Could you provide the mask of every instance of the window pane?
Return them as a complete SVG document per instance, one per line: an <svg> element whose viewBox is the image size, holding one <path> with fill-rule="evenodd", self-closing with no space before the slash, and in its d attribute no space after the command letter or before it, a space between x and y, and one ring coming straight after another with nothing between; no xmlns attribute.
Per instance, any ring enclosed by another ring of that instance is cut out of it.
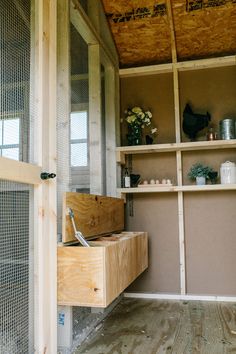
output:
<svg viewBox="0 0 236 354"><path fill-rule="evenodd" d="M0 145L2 145L2 120L0 120Z"/></svg>
<svg viewBox="0 0 236 354"><path fill-rule="evenodd" d="M19 118L15 119L8 119L3 121L3 145L18 144L19 144Z"/></svg>
<svg viewBox="0 0 236 354"><path fill-rule="evenodd" d="M2 156L5 157L16 160L19 160L19 148L9 148L7 149L2 149Z"/></svg>
<svg viewBox="0 0 236 354"><path fill-rule="evenodd" d="M76 144L71 144L71 165L72 167L79 166L79 167L86 166L88 165L87 152L87 143L80 143Z"/></svg>
<svg viewBox="0 0 236 354"><path fill-rule="evenodd" d="M86 111L82 111L80 112L72 112L71 115L71 139L87 139L87 113Z"/></svg>

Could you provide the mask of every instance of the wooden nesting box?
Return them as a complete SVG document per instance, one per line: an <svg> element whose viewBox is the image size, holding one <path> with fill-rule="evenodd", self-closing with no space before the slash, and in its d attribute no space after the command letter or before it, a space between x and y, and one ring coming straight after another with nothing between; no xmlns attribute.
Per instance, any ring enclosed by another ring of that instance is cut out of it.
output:
<svg viewBox="0 0 236 354"><path fill-rule="evenodd" d="M103 197L98 196L74 193L66 193L64 203L64 231L63 240L68 240L72 241L74 239L73 232L70 225L71 222L66 215L66 208L71 207L75 214L76 224L78 229L83 232L86 238L99 237L96 241L90 241L91 247L82 247L78 245L68 246L58 246L58 304L63 305L97 307L106 307L131 283L148 267L148 250L147 233L143 232L125 232L113 233L124 228L124 209L123 200L117 198ZM110 234L110 236L100 236Z"/></svg>

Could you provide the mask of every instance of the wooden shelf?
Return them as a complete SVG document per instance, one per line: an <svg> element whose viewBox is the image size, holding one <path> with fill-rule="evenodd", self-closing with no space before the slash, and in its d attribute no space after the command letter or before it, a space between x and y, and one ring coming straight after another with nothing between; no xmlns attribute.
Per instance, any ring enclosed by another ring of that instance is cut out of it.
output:
<svg viewBox="0 0 236 354"><path fill-rule="evenodd" d="M236 190L236 184L216 184L212 185L204 185L200 186L196 185L172 186L161 187L153 186L148 187L126 188L119 188L118 187L117 192L119 195L132 193L153 193L174 192L192 192L213 191L219 191Z"/></svg>
<svg viewBox="0 0 236 354"><path fill-rule="evenodd" d="M154 153L174 152L179 151L209 150L218 149L225 149L236 148L236 139L229 140L223 140L207 141L189 142L177 143L161 144L145 145L131 146L117 147L116 150L117 158L117 162L124 164L125 162L125 155L137 154Z"/></svg>

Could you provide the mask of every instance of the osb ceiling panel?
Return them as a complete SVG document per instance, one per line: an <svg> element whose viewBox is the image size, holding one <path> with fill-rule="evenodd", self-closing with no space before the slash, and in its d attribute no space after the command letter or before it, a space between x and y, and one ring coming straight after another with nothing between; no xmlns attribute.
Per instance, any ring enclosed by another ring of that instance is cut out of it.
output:
<svg viewBox="0 0 236 354"><path fill-rule="evenodd" d="M164 2L158 2L154 0L134 0L130 1L124 0L103 0L105 10L119 54L121 67L134 66L156 63L171 62L171 57L170 31Z"/></svg>
<svg viewBox="0 0 236 354"><path fill-rule="evenodd" d="M166 0L102 0L103 2L108 21L110 25L120 58L120 67L127 67L151 64L166 63L171 61L171 51L170 20L167 14ZM236 0L171 0L174 29L176 41L177 56L179 61L191 59L205 58L215 56L230 55L236 53Z"/></svg>
<svg viewBox="0 0 236 354"><path fill-rule="evenodd" d="M236 50L236 0L209 0L197 1L173 0L172 3L174 22L178 59L181 60L201 58L231 54L235 54Z"/></svg>

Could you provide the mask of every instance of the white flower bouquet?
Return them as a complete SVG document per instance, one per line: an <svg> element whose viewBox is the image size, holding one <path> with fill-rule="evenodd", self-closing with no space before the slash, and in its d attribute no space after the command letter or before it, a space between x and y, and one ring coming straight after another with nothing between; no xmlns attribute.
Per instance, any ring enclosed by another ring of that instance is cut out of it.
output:
<svg viewBox="0 0 236 354"><path fill-rule="evenodd" d="M149 111L145 111L141 108L136 106L130 109L130 108L125 111L126 118L125 119L128 125L128 128L129 132L127 136L128 144L131 145L138 145L142 144L142 129L148 128L148 134L149 140L145 139L147 143L152 143L153 139L151 136L156 134L157 130L157 128L153 127L151 121L152 117L152 113Z"/></svg>
<svg viewBox="0 0 236 354"><path fill-rule="evenodd" d="M150 126L151 124L152 113L149 111L143 111L142 108L138 107L134 107L130 109L127 109L125 112L126 116L126 120L128 124L133 125L140 125L142 129L143 128L146 126Z"/></svg>

